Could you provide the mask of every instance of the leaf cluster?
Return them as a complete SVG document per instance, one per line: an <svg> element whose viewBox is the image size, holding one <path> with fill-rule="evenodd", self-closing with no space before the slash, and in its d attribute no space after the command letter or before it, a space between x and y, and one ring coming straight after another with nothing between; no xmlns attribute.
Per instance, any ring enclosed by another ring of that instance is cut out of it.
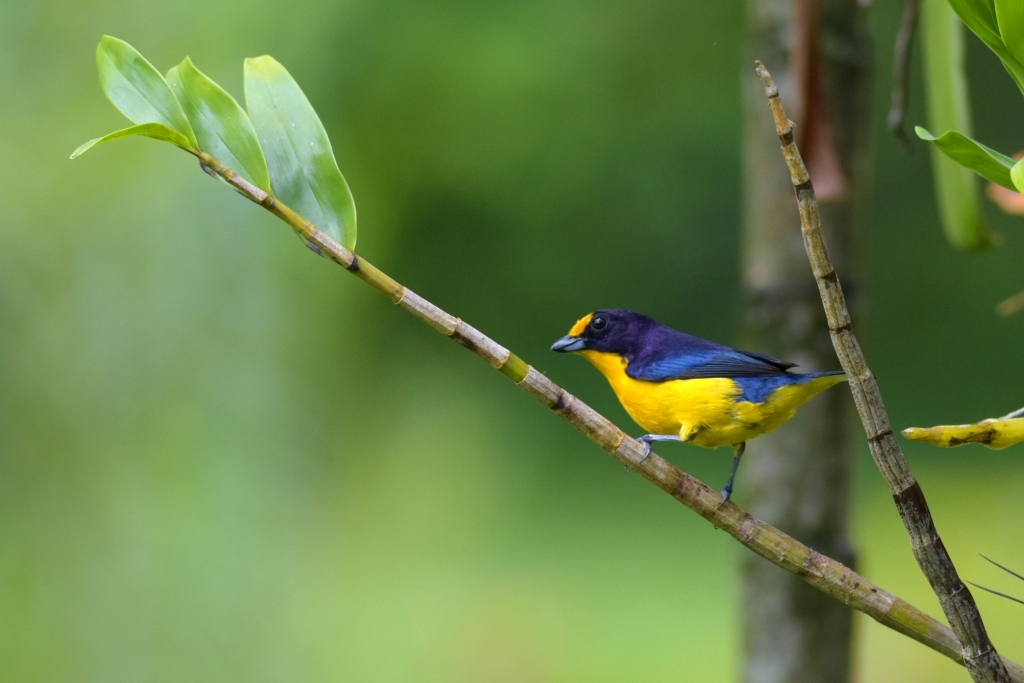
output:
<svg viewBox="0 0 1024 683"><path fill-rule="evenodd" d="M949 4L964 23L999 57L1007 71L1024 94L1024 4L1017 0L948 0ZM962 166L1005 188L1024 193L1024 166L1010 157L994 150L956 131L949 131L937 136L921 127L915 127L916 133L922 139L932 142L948 157Z"/></svg>
<svg viewBox="0 0 1024 683"><path fill-rule="evenodd" d="M135 125L83 143L71 156L73 160L96 145L112 140L134 136L144 136L170 143L194 155L207 153L253 184L293 208L349 250L354 249L356 238L356 210L351 191L340 171L325 129L304 93L285 68L270 56L245 59L244 69L245 108L215 82L197 69L188 57L164 76L127 42L105 35L96 50L100 84L107 98Z"/></svg>

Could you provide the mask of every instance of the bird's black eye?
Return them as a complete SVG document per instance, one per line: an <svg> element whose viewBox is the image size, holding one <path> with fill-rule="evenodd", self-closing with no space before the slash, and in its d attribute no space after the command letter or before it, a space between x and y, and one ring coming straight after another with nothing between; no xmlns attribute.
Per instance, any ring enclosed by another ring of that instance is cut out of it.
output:
<svg viewBox="0 0 1024 683"><path fill-rule="evenodd" d="M601 316L595 316L592 320L590 324L591 329L598 332L604 330L608 325L608 321L605 317Z"/></svg>

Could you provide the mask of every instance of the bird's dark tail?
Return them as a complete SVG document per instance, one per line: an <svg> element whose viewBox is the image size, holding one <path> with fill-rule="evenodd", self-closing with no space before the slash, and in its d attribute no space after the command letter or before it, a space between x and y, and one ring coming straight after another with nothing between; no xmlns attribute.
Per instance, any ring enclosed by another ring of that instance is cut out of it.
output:
<svg viewBox="0 0 1024 683"><path fill-rule="evenodd" d="M825 377L830 376L843 376L845 379L845 371L841 370L835 370L831 371L826 371L811 373L805 373L805 376L809 378Z"/></svg>

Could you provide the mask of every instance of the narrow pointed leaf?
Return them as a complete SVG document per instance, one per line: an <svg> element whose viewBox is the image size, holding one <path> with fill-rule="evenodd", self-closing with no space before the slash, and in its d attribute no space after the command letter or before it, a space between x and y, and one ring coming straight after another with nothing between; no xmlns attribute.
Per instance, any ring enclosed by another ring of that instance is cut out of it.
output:
<svg viewBox="0 0 1024 683"><path fill-rule="evenodd" d="M348 186L337 165L329 139L318 117L299 86L283 66L269 56L245 59L244 78L247 108L266 159L274 194L347 248L354 249L356 238L356 215L355 204Z"/></svg>
<svg viewBox="0 0 1024 683"><path fill-rule="evenodd" d="M172 68L167 75L167 81L180 102L196 136L200 148L257 186L268 192L271 188L267 165L252 124L247 114L227 92L201 72L186 58L180 66Z"/></svg>
<svg viewBox="0 0 1024 683"><path fill-rule="evenodd" d="M145 123L114 132L102 137L91 140L83 144L73 152L70 158L75 159L94 146L113 140L133 136L143 136L169 142L190 153L198 154L198 152L184 135L159 123Z"/></svg>
<svg viewBox="0 0 1024 683"><path fill-rule="evenodd" d="M937 137L918 125L915 130L919 138L935 143L938 149L951 159L989 180L1008 189L1017 191L1009 172L1017 162L1005 155L954 131L949 131Z"/></svg>
<svg viewBox="0 0 1024 683"><path fill-rule="evenodd" d="M158 123L185 136L194 148L197 144L195 135L181 106L162 75L129 44L110 36L104 36L98 45L96 57L101 86L110 101L135 124Z"/></svg>

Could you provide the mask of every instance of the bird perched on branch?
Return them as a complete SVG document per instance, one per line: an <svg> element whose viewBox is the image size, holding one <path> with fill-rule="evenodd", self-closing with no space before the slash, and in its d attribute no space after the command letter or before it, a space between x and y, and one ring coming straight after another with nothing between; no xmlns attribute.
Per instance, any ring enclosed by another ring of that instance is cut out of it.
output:
<svg viewBox="0 0 1024 683"><path fill-rule="evenodd" d="M677 440L711 448L730 445L735 449L731 473L722 493L722 505L729 499L738 466L748 440L772 431L794 416L796 408L820 392L845 380L842 370L803 374L788 372L796 365L754 352L741 351L674 330L636 312L610 308L586 315L551 347L553 351L579 353L605 375L626 411L648 434L638 438L646 447L644 459L649 455L652 442Z"/></svg>

